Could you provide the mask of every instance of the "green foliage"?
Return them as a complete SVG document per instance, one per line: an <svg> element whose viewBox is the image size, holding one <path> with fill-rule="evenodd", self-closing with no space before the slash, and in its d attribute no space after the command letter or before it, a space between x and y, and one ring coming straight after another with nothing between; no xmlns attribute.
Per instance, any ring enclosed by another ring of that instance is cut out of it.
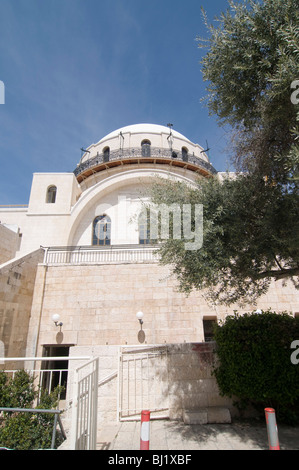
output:
<svg viewBox="0 0 299 470"><path fill-rule="evenodd" d="M208 47L208 52L202 60L204 80L209 81L208 90L208 102L211 113L218 115L221 122L237 126L243 122L247 126L255 126L257 119L261 119L261 111L271 106L273 112L278 112L268 100L283 95L286 100L285 105L292 109L290 105L290 85L298 73L298 0L278 0L256 1L250 0L242 2L229 2L230 8L217 19L217 28L205 19L209 35L208 39L198 39L200 47Z"/></svg>
<svg viewBox="0 0 299 470"><path fill-rule="evenodd" d="M299 337L299 321L285 312L281 314L269 311L265 311L261 313L250 313L243 315L236 314L227 317L223 323L216 326L215 331L215 339L217 347L218 364L215 368L214 372L221 394L237 399L242 406L250 404L255 406L262 412L265 407L273 407L276 411L278 420L295 423L299 421L299 366L291 363L291 343Z"/></svg>
<svg viewBox="0 0 299 470"><path fill-rule="evenodd" d="M242 2L229 1L229 8L217 18L217 26L209 24L205 15L205 21L209 35L207 39L198 39L200 47L207 47L208 51L201 61L204 80L208 82L206 100L210 113L217 116L220 124L227 124L237 130L234 136L233 162L239 164L240 169L253 169L276 181L296 181L299 167L298 132L299 128L298 124L299 106L291 103L291 83L298 78L299 34L299 13L297 0L270 0L264 1L246 0Z"/></svg>
<svg viewBox="0 0 299 470"><path fill-rule="evenodd" d="M156 178L151 188L150 200L153 206L163 203L167 205L203 204L203 246L198 250L185 250L185 240L161 240L159 247L161 263L170 266L178 281L181 291L188 293L193 289L204 290L208 301L230 305L236 303L242 305L253 302L268 290L271 280L298 275L299 255L298 243L299 215L299 205L294 204L293 199L286 194L281 186L269 184L262 178L248 174L226 179L221 182L216 179L200 179L197 186L191 186L184 183Z"/></svg>
<svg viewBox="0 0 299 470"><path fill-rule="evenodd" d="M54 417L54 415L37 413L21 412L4 412L2 418L0 418L0 446L18 450L49 449L51 445ZM37 397L38 391L34 389L34 377L30 376L26 371L21 370L16 372L14 378L8 376L4 371L0 371L0 407L15 408L34 408L34 401ZM36 409L52 409L56 407L59 393L61 393L61 387L57 387L54 391L49 394L44 390L40 390L39 397L39 403ZM61 437L58 433L56 436L56 447L61 443Z"/></svg>
<svg viewBox="0 0 299 470"><path fill-rule="evenodd" d="M4 371L0 371L0 407L23 408L30 408L33 401L36 395L34 391L34 385L33 387L34 378L24 371L21 370L16 373L14 379L10 378Z"/></svg>
<svg viewBox="0 0 299 470"><path fill-rule="evenodd" d="M185 184L169 181L153 185L151 200L152 204L203 204L203 247L196 251L184 250L185 241L171 239L160 244L161 263L170 265L179 282L180 289L186 293L194 289L205 289L207 300L230 305L237 302L241 305L252 303L268 290L271 279L288 279L298 287L299 262L299 198L298 194L299 154L299 106L291 102L291 83L298 78L299 36L299 17L298 0L246 0L240 2L229 1L229 8L217 20L217 24L209 24L205 13L204 17L209 35L207 39L199 39L200 46L208 49L201 62L204 79L207 83L207 102L210 113L218 117L220 124L230 125L233 133L231 150L233 163L238 172L233 179L226 178L221 184L217 178L199 182L198 187L192 189Z"/></svg>

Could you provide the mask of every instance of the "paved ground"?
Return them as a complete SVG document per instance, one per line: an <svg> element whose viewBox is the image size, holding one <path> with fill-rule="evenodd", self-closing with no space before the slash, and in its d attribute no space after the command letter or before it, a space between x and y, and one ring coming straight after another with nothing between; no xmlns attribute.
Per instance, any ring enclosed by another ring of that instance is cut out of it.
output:
<svg viewBox="0 0 299 470"><path fill-rule="evenodd" d="M163 420L153 420L150 424L150 450L180 450L184 451L189 450L268 450L268 441L266 425L263 423L254 423L238 422L231 424L186 425L182 422ZM107 424L98 433L98 443L97 448L100 450L140 450L140 422L122 422ZM281 450L299 450L299 427L293 427L279 426L278 431L280 446Z"/></svg>

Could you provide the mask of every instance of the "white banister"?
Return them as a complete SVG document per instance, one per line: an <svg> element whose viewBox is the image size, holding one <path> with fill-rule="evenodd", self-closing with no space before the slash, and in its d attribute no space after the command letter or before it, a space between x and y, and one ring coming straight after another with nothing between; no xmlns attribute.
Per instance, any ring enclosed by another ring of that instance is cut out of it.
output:
<svg viewBox="0 0 299 470"><path fill-rule="evenodd" d="M137 263L152 263L158 261L158 256L156 252L157 247L137 246L130 246L126 247L112 246L110 248L92 247L59 248L48 248L45 252L44 265L55 265L68 264L72 265L89 264Z"/></svg>

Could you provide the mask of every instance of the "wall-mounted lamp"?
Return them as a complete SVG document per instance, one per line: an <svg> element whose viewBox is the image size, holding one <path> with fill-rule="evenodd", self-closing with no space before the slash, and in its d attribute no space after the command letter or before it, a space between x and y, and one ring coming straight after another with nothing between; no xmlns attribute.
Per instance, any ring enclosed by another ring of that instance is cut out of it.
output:
<svg viewBox="0 0 299 470"><path fill-rule="evenodd" d="M139 322L142 328L143 320L143 314L144 316L143 312L139 311L140 312L137 312L136 316L139 321Z"/></svg>
<svg viewBox="0 0 299 470"><path fill-rule="evenodd" d="M56 326L57 326L61 327L63 324L63 323L58 321L60 320L60 315L58 314L53 314L52 317L52 319Z"/></svg>

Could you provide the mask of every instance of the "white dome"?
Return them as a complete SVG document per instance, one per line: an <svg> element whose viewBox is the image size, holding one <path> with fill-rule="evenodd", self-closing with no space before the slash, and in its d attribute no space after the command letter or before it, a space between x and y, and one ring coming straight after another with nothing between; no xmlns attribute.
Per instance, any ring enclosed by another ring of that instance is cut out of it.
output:
<svg viewBox="0 0 299 470"><path fill-rule="evenodd" d="M166 126L148 123L140 123L123 127L115 130L105 136L98 142L89 146L82 158L75 171L77 178L80 183L85 179L98 172L111 167L115 168L119 166L135 164L141 164L150 165L154 164L175 166L198 172L201 172L205 176L215 172L209 162L208 158L203 149L199 144L193 143L182 134L172 129L170 125Z"/></svg>
<svg viewBox="0 0 299 470"><path fill-rule="evenodd" d="M113 138L119 136L121 131L123 135L125 133L137 134L135 133L154 134L159 134L163 133L169 135L170 131L169 127L154 124L146 123L138 123L140 124L131 125L123 127L113 131L100 140L99 143L105 140ZM172 129L172 136L185 140L190 140L178 132Z"/></svg>

